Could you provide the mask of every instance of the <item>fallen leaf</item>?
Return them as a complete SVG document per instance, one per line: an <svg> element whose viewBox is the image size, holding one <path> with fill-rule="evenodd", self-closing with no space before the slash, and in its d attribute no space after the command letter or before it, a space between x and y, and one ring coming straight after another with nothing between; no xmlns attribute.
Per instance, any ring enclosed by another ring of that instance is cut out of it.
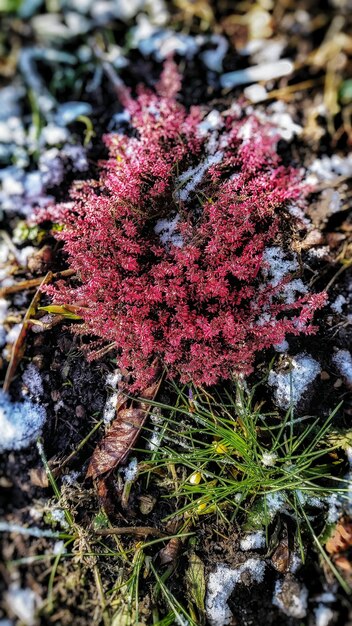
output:
<svg viewBox="0 0 352 626"><path fill-rule="evenodd" d="M130 408L126 408L125 398L121 406L121 398L118 402L117 414L106 435L94 450L87 472L87 476L94 479L112 470L125 461L137 439L151 407L143 399L149 400L155 397L160 386L161 378L159 377L151 386L144 391L140 400L135 400Z"/></svg>
<svg viewBox="0 0 352 626"><path fill-rule="evenodd" d="M161 564L163 565L171 563L176 559L182 546L182 542L181 538L177 537L172 537L166 546L159 551L159 556Z"/></svg>
<svg viewBox="0 0 352 626"><path fill-rule="evenodd" d="M352 523L349 519L342 518L337 524L334 529L330 537L327 541L325 546L327 551L330 555L334 555L346 550L352 546Z"/></svg>

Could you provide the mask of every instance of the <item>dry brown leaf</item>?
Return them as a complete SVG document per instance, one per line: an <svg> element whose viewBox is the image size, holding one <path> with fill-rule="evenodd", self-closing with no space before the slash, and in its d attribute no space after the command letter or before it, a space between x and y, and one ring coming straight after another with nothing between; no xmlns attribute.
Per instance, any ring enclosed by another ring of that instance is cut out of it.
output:
<svg viewBox="0 0 352 626"><path fill-rule="evenodd" d="M182 544L181 538L177 537L173 537L167 544L166 546L159 551L159 556L161 564L163 565L171 563L176 560L180 551Z"/></svg>
<svg viewBox="0 0 352 626"><path fill-rule="evenodd" d="M125 461L131 449L136 441L149 412L149 404L142 401L134 401L133 406L126 408L126 403L125 398L121 406L121 399L120 399L116 417L106 435L94 451L87 472L87 477L96 478L112 470ZM160 386L161 378L158 378L155 383L145 390L142 395L142 399L150 400L154 398Z"/></svg>
<svg viewBox="0 0 352 626"><path fill-rule="evenodd" d="M26 340L27 335L30 323L30 319L35 313L41 294L41 287L51 281L53 276L52 272L48 272L45 277L41 281L39 286L29 306L23 321L19 335L13 346L10 362L7 370L3 387L3 392L8 392L18 365L22 358L25 350Z"/></svg>
<svg viewBox="0 0 352 626"><path fill-rule="evenodd" d="M325 546L328 553L333 556L342 552L346 550L352 546L352 522L348 519L342 518L337 524L331 536L327 541Z"/></svg>

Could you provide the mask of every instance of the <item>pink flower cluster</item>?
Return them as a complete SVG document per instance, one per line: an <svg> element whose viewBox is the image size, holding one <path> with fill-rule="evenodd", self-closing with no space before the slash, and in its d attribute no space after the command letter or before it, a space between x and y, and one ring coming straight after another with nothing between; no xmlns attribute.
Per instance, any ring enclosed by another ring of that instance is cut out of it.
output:
<svg viewBox="0 0 352 626"><path fill-rule="evenodd" d="M91 359L105 342L116 344L119 365L133 373L132 391L148 384L156 361L167 367L170 376L179 376L180 380L209 385L237 373L250 374L256 352L282 342L288 333L310 332L315 328L310 325L315 310L324 304L325 294L297 293L293 299L285 296L292 273L274 281L264 252L271 246L282 246L289 234L293 219L286 210L290 203L301 203L304 193L299 172L282 166L276 150L277 139L271 127L262 123L254 116L241 118L239 111L212 112L205 116L199 107L187 111L175 100L180 81L174 62L168 60L155 93L141 88L135 100L123 89L120 96L130 119L130 133L110 134L105 139L111 156L102 166L99 181L78 182L72 189L71 202L50 207L38 219L49 219L65 226L56 236L63 241L70 267L76 271L78 279L68 284L64 280L46 288L57 304L79 305L84 323L75 327L75 332L96 338L86 345Z"/></svg>

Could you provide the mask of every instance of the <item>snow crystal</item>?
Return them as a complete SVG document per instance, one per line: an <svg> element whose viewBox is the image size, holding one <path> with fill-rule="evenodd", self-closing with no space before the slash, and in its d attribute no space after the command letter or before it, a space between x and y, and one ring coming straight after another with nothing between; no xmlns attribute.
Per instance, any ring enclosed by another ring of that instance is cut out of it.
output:
<svg viewBox="0 0 352 626"><path fill-rule="evenodd" d="M346 304L346 299L341 293L336 299L334 303L331 304L331 309L336 313L341 314L343 306Z"/></svg>
<svg viewBox="0 0 352 626"><path fill-rule="evenodd" d="M330 623L334 616L334 614L332 610L322 604L321 604L316 608L314 609L315 619L315 626L329 626Z"/></svg>
<svg viewBox="0 0 352 626"><path fill-rule="evenodd" d="M274 396L276 404L283 409L289 408L291 404L295 406L308 388L321 371L320 365L317 361L307 354L302 353L291 359L291 367L290 371L284 372L276 372L272 369L269 374L268 384L275 388Z"/></svg>
<svg viewBox="0 0 352 626"><path fill-rule="evenodd" d="M294 579L288 578L283 581L280 580L276 581L273 600L273 604L279 608L282 612L288 616L299 619L305 617L307 612L308 595L308 591L304 584L301 588Z"/></svg>
<svg viewBox="0 0 352 626"><path fill-rule="evenodd" d="M22 377L22 381L29 391L30 397L34 399L38 399L43 393L43 389L42 378L38 369L33 363L30 363L25 370Z"/></svg>
<svg viewBox="0 0 352 626"><path fill-rule="evenodd" d="M0 452L7 450L18 450L27 446L33 442L39 435L46 419L46 413L44 407L28 401L21 403L15 402L11 402L9 396L0 390Z"/></svg>
<svg viewBox="0 0 352 626"><path fill-rule="evenodd" d="M336 366L340 373L345 379L348 386L352 386L352 357L351 353L347 350L338 350L334 355L332 360L335 366Z"/></svg>
<svg viewBox="0 0 352 626"><path fill-rule="evenodd" d="M232 613L227 602L237 583L240 582L242 574L247 572L251 575L254 582L261 583L264 577L265 567L265 562L257 559L251 558L235 569L231 569L226 565L222 564L218 564L214 572L210 573L207 587L206 606L206 614L211 626L224 626L230 623L232 617Z"/></svg>
<svg viewBox="0 0 352 626"><path fill-rule="evenodd" d="M240 542L240 547L243 551L259 549L265 547L266 542L265 535L263 531L259 531L246 535Z"/></svg>

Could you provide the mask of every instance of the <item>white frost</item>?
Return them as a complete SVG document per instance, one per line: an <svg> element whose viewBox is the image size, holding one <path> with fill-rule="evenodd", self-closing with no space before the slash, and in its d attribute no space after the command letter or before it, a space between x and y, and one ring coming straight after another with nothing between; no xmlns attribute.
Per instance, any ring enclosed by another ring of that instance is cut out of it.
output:
<svg viewBox="0 0 352 626"><path fill-rule="evenodd" d="M253 582L262 582L265 570L265 561L252 558L233 570L224 564L218 564L214 572L209 575L206 600L206 614L211 626L224 626L230 623L232 617L232 613L227 602L237 583L240 582L242 574L247 573L251 575Z"/></svg>
<svg viewBox="0 0 352 626"><path fill-rule="evenodd" d="M9 396L0 390L0 452L7 450L17 450L26 447L34 441L39 435L46 419L46 412L43 406L37 405L28 401L21 403L15 402L11 402Z"/></svg>
<svg viewBox="0 0 352 626"><path fill-rule="evenodd" d="M295 406L313 381L319 374L321 370L320 364L309 355L303 353L296 356L291 359L291 367L290 371L284 372L276 372L272 369L269 374L268 384L275 389L274 396L277 406L283 409L289 408L291 404Z"/></svg>

